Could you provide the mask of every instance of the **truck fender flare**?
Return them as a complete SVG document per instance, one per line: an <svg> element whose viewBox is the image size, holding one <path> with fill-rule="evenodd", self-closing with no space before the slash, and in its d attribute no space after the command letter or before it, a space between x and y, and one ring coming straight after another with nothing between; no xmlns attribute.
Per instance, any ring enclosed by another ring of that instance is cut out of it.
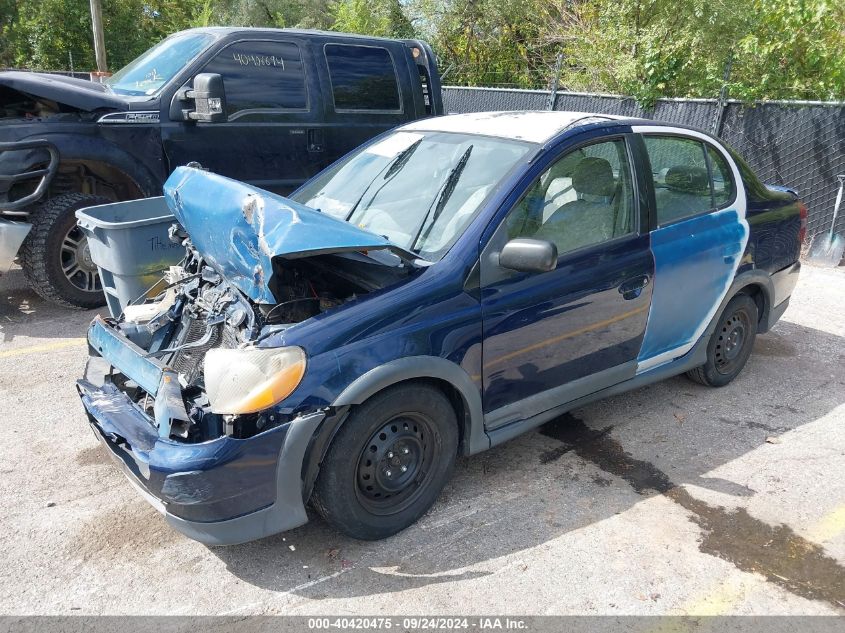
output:
<svg viewBox="0 0 845 633"><path fill-rule="evenodd" d="M134 182L145 198L161 194L162 180L158 177L137 158L110 142L101 138L69 134L43 134L37 136L54 144L59 150L60 162L70 160L88 160L107 164L122 172Z"/></svg>

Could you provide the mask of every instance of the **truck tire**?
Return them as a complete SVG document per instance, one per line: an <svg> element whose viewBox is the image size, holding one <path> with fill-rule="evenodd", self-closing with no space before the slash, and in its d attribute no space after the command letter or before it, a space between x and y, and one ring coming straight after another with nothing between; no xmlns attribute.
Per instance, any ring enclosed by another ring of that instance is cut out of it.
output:
<svg viewBox="0 0 845 633"><path fill-rule="evenodd" d="M745 294L738 294L727 304L712 335L707 348L707 363L686 373L687 377L697 383L712 387L721 387L730 383L743 369L752 351L756 337L758 321L758 308L753 298Z"/></svg>
<svg viewBox="0 0 845 633"><path fill-rule="evenodd" d="M386 538L410 526L430 508L451 476L457 455L458 439L457 419L451 403L441 391L430 385L409 383L390 388L374 396L352 412L335 437L321 465L312 498L312 505L335 528L354 539L372 540Z"/></svg>
<svg viewBox="0 0 845 633"><path fill-rule="evenodd" d="M33 227L23 244L20 254L20 261L26 278L31 288L44 299L63 306L86 309L102 306L105 302L97 268L91 260L86 237L76 225L75 213L78 209L113 202L109 198L78 193L67 193L52 198L40 205L30 217Z"/></svg>

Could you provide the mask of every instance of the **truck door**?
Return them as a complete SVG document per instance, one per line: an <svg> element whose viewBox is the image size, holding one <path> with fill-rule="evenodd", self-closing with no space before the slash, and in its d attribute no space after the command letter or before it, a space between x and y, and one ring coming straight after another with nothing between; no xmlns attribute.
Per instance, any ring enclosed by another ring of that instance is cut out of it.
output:
<svg viewBox="0 0 845 633"><path fill-rule="evenodd" d="M352 44L341 41L314 42L315 60L321 71L321 83L326 99L326 112L325 139L328 158L334 161L378 134L419 117L415 99L408 83L410 53L402 45L387 47L368 44Z"/></svg>
<svg viewBox="0 0 845 633"><path fill-rule="evenodd" d="M325 149L321 131L317 125L321 117L320 87L311 69L310 51L295 40L286 39L244 39L227 44L196 72L221 74L226 95L227 121L217 123L195 122L170 122L162 125L163 142L170 170L194 160L214 172L283 194L288 193L325 166Z"/></svg>

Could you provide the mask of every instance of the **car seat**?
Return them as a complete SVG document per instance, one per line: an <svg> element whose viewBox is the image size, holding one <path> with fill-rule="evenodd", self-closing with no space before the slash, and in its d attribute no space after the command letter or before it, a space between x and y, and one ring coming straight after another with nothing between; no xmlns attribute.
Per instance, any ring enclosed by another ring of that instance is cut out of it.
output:
<svg viewBox="0 0 845 633"><path fill-rule="evenodd" d="M557 246L560 253L609 239L614 236L615 210L614 201L617 191L617 185L610 163L605 159L594 157L586 157L579 162L572 175L572 186L577 195L577 199L564 204L550 215L534 235L538 239L552 240Z"/></svg>

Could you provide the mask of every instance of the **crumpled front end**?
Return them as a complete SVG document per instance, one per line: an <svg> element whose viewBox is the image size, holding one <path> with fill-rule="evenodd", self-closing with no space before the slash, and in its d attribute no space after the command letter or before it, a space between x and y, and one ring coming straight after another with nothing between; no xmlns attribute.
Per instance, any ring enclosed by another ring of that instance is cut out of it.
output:
<svg viewBox="0 0 845 633"><path fill-rule="evenodd" d="M173 267L167 286L152 302L129 307L119 320L95 318L88 331L90 356L84 377L76 385L96 437L106 446L132 482L174 527L191 537L209 544L226 544L247 541L303 524L307 519L304 508L301 469L308 441L326 413L318 411L284 417L272 407L247 415L214 413L203 383L204 358L209 350L242 346L257 332L252 306L210 270L192 274L181 267ZM196 260L188 268L195 270Z"/></svg>
<svg viewBox="0 0 845 633"><path fill-rule="evenodd" d="M95 435L110 452L132 483L155 508L164 514L171 525L192 538L210 544L228 544L247 541L303 524L306 520L299 473L306 443L301 438L309 436L326 415L319 412L297 417L245 440L224 434L206 441L192 442L173 432L186 416L186 391L181 387L178 374L165 365L147 357L144 352L119 332L114 324L98 318L90 326L88 338L93 353L86 367L85 377L77 382L78 391ZM281 468L282 460L297 464L295 468Z"/></svg>
<svg viewBox="0 0 845 633"><path fill-rule="evenodd" d="M291 329L320 315L362 302L369 293L407 280L416 269L391 253L367 254L366 249L388 250L392 247L382 238L242 184L194 169L176 171L168 186L168 199L181 226L171 227L171 239L185 247L185 257L140 301L128 305L117 319L94 319L87 335L92 358L78 388L92 427L132 480L177 529L207 543L238 543L305 523L304 504L309 483L303 480L303 464L317 427L333 411L302 389L309 362L307 347L284 343Z"/></svg>

